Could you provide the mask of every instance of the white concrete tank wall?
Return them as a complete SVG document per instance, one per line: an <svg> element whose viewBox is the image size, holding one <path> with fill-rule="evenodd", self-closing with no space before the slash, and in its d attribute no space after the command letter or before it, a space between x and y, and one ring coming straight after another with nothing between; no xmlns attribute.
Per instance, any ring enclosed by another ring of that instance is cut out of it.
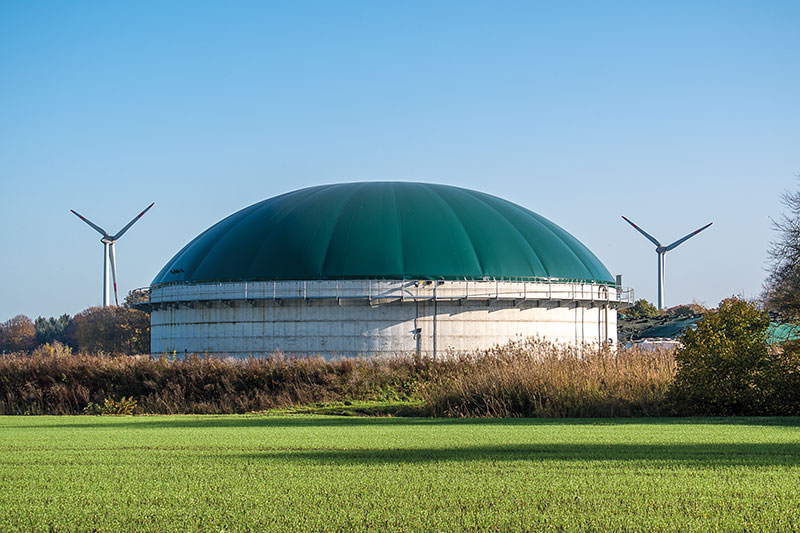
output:
<svg viewBox="0 0 800 533"><path fill-rule="evenodd" d="M616 308L633 300L632 292L603 284L530 281L449 281L429 282L352 280L192 284L152 287L151 292L151 353L204 353L242 357L267 355L276 351L301 355L321 355L325 357L417 353L428 356L443 356L450 351L470 351L487 348L525 337L539 337L553 342L570 344L616 342Z"/></svg>

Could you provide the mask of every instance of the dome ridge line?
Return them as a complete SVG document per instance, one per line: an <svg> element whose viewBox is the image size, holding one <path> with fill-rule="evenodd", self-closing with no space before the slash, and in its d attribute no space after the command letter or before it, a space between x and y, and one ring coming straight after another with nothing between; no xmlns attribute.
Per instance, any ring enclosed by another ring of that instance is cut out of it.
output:
<svg viewBox="0 0 800 533"><path fill-rule="evenodd" d="M492 211L497 214L498 218L505 221L522 240L539 263L546 277L551 277L548 269L536 250L525 236L511 220L493 205L485 200L484 196L488 196L485 193L475 192L467 190L471 197L478 201ZM536 269L525 258L531 268L532 277L537 277L535 275Z"/></svg>
<svg viewBox="0 0 800 533"><path fill-rule="evenodd" d="M364 190L366 183L358 183L353 190L349 191L347 197L342 203L335 217L335 221L328 236L326 249L322 260L319 275L322 279L327 279L326 268L331 247L333 241L333 237L341 221L342 214L347 206L353 201L353 197ZM347 228L347 234L344 241L347 241L349 236L350 228Z"/></svg>
<svg viewBox="0 0 800 533"><path fill-rule="evenodd" d="M471 235L470 235L461 219L449 203L439 192L437 186L429 185L426 184L426 188L436 196L447 208L452 215L454 219L458 221L458 226L465 237L470 246L481 274L485 276L486 272L480 258Z"/></svg>

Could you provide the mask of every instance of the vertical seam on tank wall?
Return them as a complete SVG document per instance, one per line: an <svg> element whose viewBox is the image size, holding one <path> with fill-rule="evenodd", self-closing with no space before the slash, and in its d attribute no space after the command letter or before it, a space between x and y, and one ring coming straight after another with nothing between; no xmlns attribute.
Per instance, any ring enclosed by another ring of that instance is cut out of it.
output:
<svg viewBox="0 0 800 533"><path fill-rule="evenodd" d="M518 227L495 207L479 196L473 196L473 197L495 213L511 227L528 247L533 255L537 260L543 271L548 275L548 270L538 253L522 232L520 231ZM527 259L526 260L531 270L531 277L537 277L536 273L533 267Z"/></svg>
<svg viewBox="0 0 800 533"><path fill-rule="evenodd" d="M428 186L425 187L437 198L444 204L457 222L459 227L469 243L470 247L475 258L475 260L482 275L486 275L485 271L469 232L467 232L460 218L449 204L439 193L434 186Z"/></svg>
<svg viewBox="0 0 800 533"><path fill-rule="evenodd" d="M362 190L366 184L360 183L348 193L347 198L342 204L335 218L335 222L328 236L328 243L323 258L321 268L319 275L320 277L325 278L324 274L329 252L331 248L332 239L341 220L342 213L352 200L354 195ZM349 235L349 228L348 230L348 237Z"/></svg>

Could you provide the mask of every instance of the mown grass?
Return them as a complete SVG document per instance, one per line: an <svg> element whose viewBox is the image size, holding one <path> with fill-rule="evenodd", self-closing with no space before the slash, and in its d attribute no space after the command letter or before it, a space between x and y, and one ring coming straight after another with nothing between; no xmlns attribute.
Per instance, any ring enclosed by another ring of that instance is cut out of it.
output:
<svg viewBox="0 0 800 533"><path fill-rule="evenodd" d="M451 419L339 417L315 415L237 415L229 416L75 417L0 417L0 529L8 531L292 531L549 530L741 530L800 530L800 418L682 419Z"/></svg>

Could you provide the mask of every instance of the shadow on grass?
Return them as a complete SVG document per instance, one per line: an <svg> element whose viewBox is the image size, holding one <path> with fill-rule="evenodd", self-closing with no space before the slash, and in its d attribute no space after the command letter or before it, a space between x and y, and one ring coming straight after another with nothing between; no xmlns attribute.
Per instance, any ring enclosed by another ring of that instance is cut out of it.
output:
<svg viewBox="0 0 800 533"><path fill-rule="evenodd" d="M0 418L0 428L33 429L100 429L109 428L130 430L175 429L276 428L333 427L450 426L566 426L676 425L681 426L706 425L722 425L800 427L800 417L708 417L686 418L556 418L431 418L306 415L252 415L167 415L124 417L72 416L22 417Z"/></svg>
<svg viewBox="0 0 800 533"><path fill-rule="evenodd" d="M259 453L248 453L235 456L245 460L263 460L334 465L369 465L415 463L521 461L535 462L558 461L584 461L635 462L692 465L700 467L741 466L800 466L800 443L785 444L763 443L736 444L730 443L715 444L608 444L543 444L486 446L439 448L285 450L272 450Z"/></svg>

